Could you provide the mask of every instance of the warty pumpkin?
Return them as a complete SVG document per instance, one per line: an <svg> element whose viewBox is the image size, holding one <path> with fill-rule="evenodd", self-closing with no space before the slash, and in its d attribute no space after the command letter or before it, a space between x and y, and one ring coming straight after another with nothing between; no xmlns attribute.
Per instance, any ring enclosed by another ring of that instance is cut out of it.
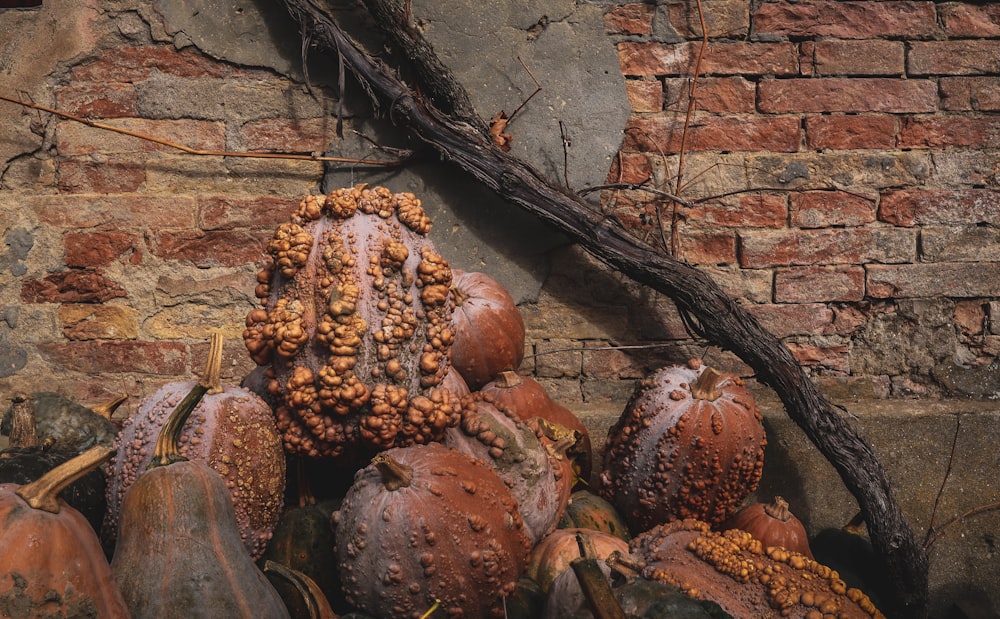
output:
<svg viewBox="0 0 1000 619"><path fill-rule="evenodd" d="M634 534L674 519L697 518L717 526L729 517L756 488L762 473L766 437L761 414L752 396L738 376L725 375L692 359L686 366L666 366L640 382L618 420L609 430L603 453L603 468L598 492L618 509Z"/></svg>
<svg viewBox="0 0 1000 619"><path fill-rule="evenodd" d="M338 560L342 585L348 602L362 611L384 619L411 619L419 617L440 600L441 617L503 618L503 598L514 591L519 575L524 571L530 546L515 499L498 475L479 460L437 443L389 449L374 457L371 464L358 472L354 483L334 517Z"/></svg>
<svg viewBox="0 0 1000 619"><path fill-rule="evenodd" d="M213 336L208 367L202 377L169 415L158 435L150 465L126 491L120 512L119 536L110 566L134 619L173 617L216 619L220 617L255 619L264 617L280 619L289 617L283 601L265 576L256 566L242 541L231 496L223 478L203 461L186 459L180 452L179 442L183 426L205 393L212 387L221 357L221 337Z"/></svg>
<svg viewBox="0 0 1000 619"><path fill-rule="evenodd" d="M84 516L57 497L60 491L77 479L94 470L112 455L112 448L105 446L95 446L53 469L33 482L24 485L0 483L0 617L98 617L105 619L127 619L129 614L95 532Z"/></svg>

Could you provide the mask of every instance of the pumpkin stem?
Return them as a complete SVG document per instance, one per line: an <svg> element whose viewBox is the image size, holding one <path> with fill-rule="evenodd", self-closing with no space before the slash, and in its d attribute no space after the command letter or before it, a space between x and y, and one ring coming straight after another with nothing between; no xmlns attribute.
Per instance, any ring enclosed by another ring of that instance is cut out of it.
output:
<svg viewBox="0 0 1000 619"><path fill-rule="evenodd" d="M520 375L518 375L516 371L510 370L505 370L498 375L494 380L494 384L498 387L505 388L513 388L521 385L523 381Z"/></svg>
<svg viewBox="0 0 1000 619"><path fill-rule="evenodd" d="M310 619L336 619L337 615L330 605L328 600L322 590L314 580L302 572L271 560L264 560L263 572L269 574L274 573L292 584L301 597L305 606Z"/></svg>
<svg viewBox="0 0 1000 619"><path fill-rule="evenodd" d="M782 522L787 522L791 516L788 503L780 496L775 496L772 502L763 506L763 511L769 516Z"/></svg>
<svg viewBox="0 0 1000 619"><path fill-rule="evenodd" d="M375 456L371 462L377 469L380 473L386 489L390 491L394 491L404 487L409 487L412 482L412 467L399 462L384 453Z"/></svg>
<svg viewBox="0 0 1000 619"><path fill-rule="evenodd" d="M97 445L54 468L38 479L17 489L15 493L25 501L33 508L56 514L60 511L58 496L61 491L90 472L113 455L115 451L112 447Z"/></svg>
<svg viewBox="0 0 1000 619"><path fill-rule="evenodd" d="M110 421L113 414L128 398L128 394L122 394L106 402L91 408L92 411Z"/></svg>
<svg viewBox="0 0 1000 619"><path fill-rule="evenodd" d="M705 367L704 371L700 374L695 382L691 387L691 391L694 398L704 400L713 401L720 397L722 392L718 385L722 377L721 373L710 367Z"/></svg>
<svg viewBox="0 0 1000 619"><path fill-rule="evenodd" d="M11 407L11 426L9 434L9 444L13 447L33 447L39 444L33 400L29 395L18 394L13 397Z"/></svg>
<svg viewBox="0 0 1000 619"><path fill-rule="evenodd" d="M441 604L440 599L435 599L434 603L426 612L421 615L419 619L426 619L431 616L434 612L440 608Z"/></svg>
<svg viewBox="0 0 1000 619"><path fill-rule="evenodd" d="M461 306L468 297L468 294L460 289L457 285L452 284L450 287L450 292L452 296L454 306Z"/></svg>
<svg viewBox="0 0 1000 619"><path fill-rule="evenodd" d="M610 585L601 568L599 560L595 558L579 558L572 561L570 565L576 576L588 605L596 619L626 619L626 615L615 597Z"/></svg>
<svg viewBox="0 0 1000 619"><path fill-rule="evenodd" d="M604 560L612 571L622 575L629 580L639 577L646 566L645 562L631 554L625 553L619 550L615 550Z"/></svg>
<svg viewBox="0 0 1000 619"><path fill-rule="evenodd" d="M180 453L178 444L182 429L188 418L204 396L217 386L221 386L220 379L223 336L219 332L212 332L209 352L205 371L201 378L171 413L159 432L151 461L147 469L168 465L174 462L186 460Z"/></svg>

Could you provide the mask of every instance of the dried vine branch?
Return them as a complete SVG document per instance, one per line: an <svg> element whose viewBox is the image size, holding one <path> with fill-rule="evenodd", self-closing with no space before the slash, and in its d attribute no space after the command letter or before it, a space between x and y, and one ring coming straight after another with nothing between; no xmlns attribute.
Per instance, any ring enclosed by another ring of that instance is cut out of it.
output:
<svg viewBox="0 0 1000 619"><path fill-rule="evenodd" d="M787 347L725 293L707 274L636 239L624 228L576 196L560 188L524 162L496 148L480 129L445 115L405 86L388 70L359 49L327 13L308 0L283 0L293 17L305 24L313 41L330 53L339 50L349 70L390 109L388 117L439 151L442 156L509 201L551 223L606 264L637 281L671 297L680 310L692 315L709 341L738 355L781 399L789 416L797 423L838 472L847 489L854 494L865 517L874 546L883 560L894 585L892 611L908 618L918 619L927 615L928 591L928 559L896 501L886 472L870 446L816 387Z"/></svg>

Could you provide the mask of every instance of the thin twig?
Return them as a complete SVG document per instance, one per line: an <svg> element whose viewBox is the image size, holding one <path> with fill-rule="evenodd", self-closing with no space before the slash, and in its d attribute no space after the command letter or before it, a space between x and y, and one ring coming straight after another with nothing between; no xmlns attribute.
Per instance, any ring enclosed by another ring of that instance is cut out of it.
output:
<svg viewBox="0 0 1000 619"><path fill-rule="evenodd" d="M508 123L513 120L514 116L537 94L543 89L540 83L535 77L519 55L517 59L536 85L536 89L525 99L522 102L507 118Z"/></svg>
<svg viewBox="0 0 1000 619"><path fill-rule="evenodd" d="M90 127L125 135L175 149L191 155L292 160L302 160L322 162L334 162L392 167L402 165L404 161L380 161L374 160L327 156L312 154L278 153L259 153L220 151L197 149L156 137L98 122L55 109L5 96L0 94L0 100L6 101L28 108L52 114L61 118L80 123Z"/></svg>
<svg viewBox="0 0 1000 619"><path fill-rule="evenodd" d="M610 183L608 184L596 185L581 190L577 192L580 196L597 191L608 189L618 189L644 191L676 202L687 207L693 207L696 202L689 201L671 193L643 185L628 183Z"/></svg>
<svg viewBox="0 0 1000 619"><path fill-rule="evenodd" d="M563 149L564 162L563 169L564 186L570 190L570 186L568 178L568 151L571 146L571 141L566 135L563 121L559 120L559 125Z"/></svg>
<svg viewBox="0 0 1000 619"><path fill-rule="evenodd" d="M947 467L933 505L927 532L924 542L924 548L927 549L931 538L935 530L935 523L939 505L944 492L945 487L952 471L956 450L961 422L961 415L956 415L956 425L951 446Z"/></svg>
<svg viewBox="0 0 1000 619"><path fill-rule="evenodd" d="M1000 501L990 503L981 505L973 508L951 519L932 532L928 537L924 544L924 549L929 550L932 545L952 526L972 516L983 512L1000 509Z"/></svg>

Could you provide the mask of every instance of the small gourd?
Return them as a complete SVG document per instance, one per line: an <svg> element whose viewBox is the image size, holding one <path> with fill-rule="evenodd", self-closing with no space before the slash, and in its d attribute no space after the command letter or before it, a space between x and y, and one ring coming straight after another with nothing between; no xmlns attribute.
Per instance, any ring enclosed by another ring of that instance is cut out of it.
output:
<svg viewBox="0 0 1000 619"><path fill-rule="evenodd" d="M627 541L631 538L629 531L623 519L611 503L589 490L577 490L572 493L564 513L559 522L558 528L579 528L592 529L613 535Z"/></svg>
<svg viewBox="0 0 1000 619"><path fill-rule="evenodd" d="M512 296L501 284L487 274L457 270L453 271L451 291L455 309L452 318L455 333L454 342L451 351L452 363L472 390L477 390L506 370L516 370L523 360L525 341L525 324Z"/></svg>
<svg viewBox="0 0 1000 619"><path fill-rule="evenodd" d="M790 512L788 502L776 495L770 503L753 502L740 509L719 528L723 530L734 528L746 531L763 543L765 547L776 546L797 552L812 559L813 556L809 546L808 535L802 522Z"/></svg>
<svg viewBox="0 0 1000 619"><path fill-rule="evenodd" d="M221 337L213 333L208 366L204 375L172 412L159 433L151 464L127 490L121 508L119 534L111 566L126 603L135 619L171 617L215 619L222 617L229 619L289 618L284 603L266 577L257 567L242 542L231 497L221 476L204 462L184 458L180 453L178 443L182 427L204 394L209 390L221 359Z"/></svg>

